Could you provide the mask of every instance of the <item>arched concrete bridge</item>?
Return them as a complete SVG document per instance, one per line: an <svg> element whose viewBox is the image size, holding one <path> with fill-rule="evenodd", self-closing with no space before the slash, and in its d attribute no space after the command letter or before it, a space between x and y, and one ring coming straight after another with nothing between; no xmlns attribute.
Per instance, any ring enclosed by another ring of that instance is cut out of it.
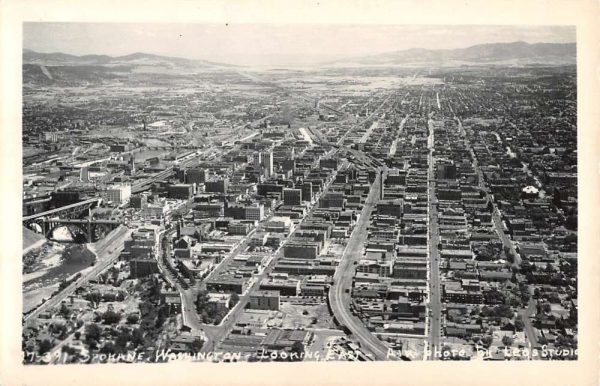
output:
<svg viewBox="0 0 600 386"><path fill-rule="evenodd" d="M120 221L110 220L99 220L85 219L81 220L71 219L44 219L42 222L42 230L46 238L51 238L54 230L62 226L74 226L80 229L86 236L87 243L91 243L97 241L105 235L122 224Z"/></svg>
<svg viewBox="0 0 600 386"><path fill-rule="evenodd" d="M105 234L118 227L121 223L120 221L97 219L80 219L84 213L101 202L102 198L92 198L87 200L46 211L23 217L23 225L32 230L43 233L46 238L50 238L54 230L61 226L74 226L79 228L86 237L87 242L95 242Z"/></svg>

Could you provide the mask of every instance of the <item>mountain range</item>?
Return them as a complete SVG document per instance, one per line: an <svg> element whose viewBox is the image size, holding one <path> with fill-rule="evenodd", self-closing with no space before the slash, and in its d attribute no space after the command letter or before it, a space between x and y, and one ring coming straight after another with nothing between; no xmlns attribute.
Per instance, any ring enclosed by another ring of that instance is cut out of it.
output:
<svg viewBox="0 0 600 386"><path fill-rule="evenodd" d="M576 43L528 43L520 41L509 43L481 44L459 49L430 49L416 48L389 52L373 55L342 59L321 63L320 67L359 66L372 66L423 65L430 66L501 64L520 65L540 64L549 65L559 65L576 64ZM135 53L123 56L91 55L79 56L61 53L42 53L25 49L23 53L23 64L31 64L49 66L150 66L184 69L203 69L237 67L239 66L202 60L173 57L142 53Z"/></svg>
<svg viewBox="0 0 600 386"><path fill-rule="evenodd" d="M548 65L561 65L576 64L576 43L536 43L532 44L520 41L519 42L505 43L481 44L459 49L440 49L436 50L419 48L415 48L372 55L333 61L326 64L334 66L358 65L365 66L404 65L423 65L432 66L502 64L521 65L541 64Z"/></svg>
<svg viewBox="0 0 600 386"><path fill-rule="evenodd" d="M32 64L48 66L149 66L161 66L171 68L175 67L184 68L232 67L236 67L232 65L207 61L157 55L140 52L121 56L95 55L87 55L79 56L57 52L53 53L42 53L26 49L23 52L23 64Z"/></svg>

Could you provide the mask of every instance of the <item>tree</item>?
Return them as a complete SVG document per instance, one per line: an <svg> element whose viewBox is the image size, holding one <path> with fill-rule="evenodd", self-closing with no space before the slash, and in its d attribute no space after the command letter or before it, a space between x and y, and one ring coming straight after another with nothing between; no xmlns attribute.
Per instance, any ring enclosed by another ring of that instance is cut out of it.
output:
<svg viewBox="0 0 600 386"><path fill-rule="evenodd" d="M115 344L109 341L104 344L100 351L100 353L105 354L115 354L117 351Z"/></svg>
<svg viewBox="0 0 600 386"><path fill-rule="evenodd" d="M513 338L507 335L505 335L502 339L502 341L503 345L507 347L511 346L513 342Z"/></svg>
<svg viewBox="0 0 600 386"><path fill-rule="evenodd" d="M74 335L76 340L80 339L81 335L81 332L80 331L76 331Z"/></svg>
<svg viewBox="0 0 600 386"><path fill-rule="evenodd" d="M53 334L58 335L61 340L65 338L67 333L68 329L66 325L61 323L54 323L50 326L50 330Z"/></svg>
<svg viewBox="0 0 600 386"><path fill-rule="evenodd" d="M482 337L481 340L482 343L486 348L490 346L493 340L493 337L490 335L486 335Z"/></svg>
<svg viewBox="0 0 600 386"><path fill-rule="evenodd" d="M65 345L61 347L61 352L65 353L69 355L74 355L79 353L79 351L75 348L68 345Z"/></svg>
<svg viewBox="0 0 600 386"><path fill-rule="evenodd" d="M512 251L509 250L507 254L506 252L506 257L508 262L513 263L515 259L515 256Z"/></svg>
<svg viewBox="0 0 600 386"><path fill-rule="evenodd" d="M301 361L304 353L304 346L300 341L296 341L292 344L291 351L291 352L296 354L296 361Z"/></svg>
<svg viewBox="0 0 600 386"><path fill-rule="evenodd" d="M139 316L136 314L129 314L127 317L127 323L132 324L134 324L138 322L139 320Z"/></svg>
<svg viewBox="0 0 600 386"><path fill-rule="evenodd" d="M201 311L201 316L203 324L204 323L209 323L210 318L206 310L207 309L205 309Z"/></svg>
<svg viewBox="0 0 600 386"><path fill-rule="evenodd" d="M551 310L551 305L548 303L544 303L542 306L542 311L545 313L549 313Z"/></svg>
<svg viewBox="0 0 600 386"><path fill-rule="evenodd" d="M130 333L128 329L124 329L122 330L121 330L117 337L115 341L116 347L118 347L120 352L124 352L131 337Z"/></svg>
<svg viewBox="0 0 600 386"><path fill-rule="evenodd" d="M46 354L53 346L52 342L50 340L46 339L44 339L44 340L40 342L38 350L39 354L42 355Z"/></svg>
<svg viewBox="0 0 600 386"><path fill-rule="evenodd" d="M197 310L201 312L201 311L205 309L209 300L207 291L200 291L196 299L196 304Z"/></svg>
<svg viewBox="0 0 600 386"><path fill-rule="evenodd" d="M159 313L156 319L155 326L157 328L161 328L164 323L166 319L166 317L164 313L159 312Z"/></svg>
<svg viewBox="0 0 600 386"><path fill-rule="evenodd" d="M492 290L485 293L486 303L491 304L498 303L502 303L504 300L504 296L502 293L495 289Z"/></svg>
<svg viewBox="0 0 600 386"><path fill-rule="evenodd" d="M560 192L558 188L554 188L552 203L558 208L560 208L562 204L560 194Z"/></svg>
<svg viewBox="0 0 600 386"><path fill-rule="evenodd" d="M102 316L102 318L106 324L117 324L121 319L121 314L117 312L111 310L107 310Z"/></svg>
<svg viewBox="0 0 600 386"><path fill-rule="evenodd" d="M524 323L522 318L521 315L518 315L515 319L514 325L516 331L523 331L524 327Z"/></svg>
<svg viewBox="0 0 600 386"><path fill-rule="evenodd" d="M64 303L61 303L60 312L61 315L66 319L70 316L71 312L71 311L68 306Z"/></svg>
<svg viewBox="0 0 600 386"><path fill-rule="evenodd" d="M202 349L204 342L200 337L196 337L192 343L191 344L191 348L196 352L200 351Z"/></svg>
<svg viewBox="0 0 600 386"><path fill-rule="evenodd" d="M517 283L518 281L517 277L515 272L513 272L511 276L510 282L511 281L513 283Z"/></svg>
<svg viewBox="0 0 600 386"><path fill-rule="evenodd" d="M92 339L96 341L100 339L102 331L100 327L97 324L93 323L89 325L87 325L85 330L86 338L86 342L87 342Z"/></svg>
<svg viewBox="0 0 600 386"><path fill-rule="evenodd" d="M131 335L131 340L132 344L136 347L139 345L144 343L144 335L143 331L139 328L135 329L134 329Z"/></svg>
<svg viewBox="0 0 600 386"><path fill-rule="evenodd" d="M229 308L231 308L235 306L239 301L239 296L236 292L232 292L231 295L229 302Z"/></svg>
<svg viewBox="0 0 600 386"><path fill-rule="evenodd" d="M568 215L565 221L565 227L570 230L577 230L578 222L577 215Z"/></svg>
<svg viewBox="0 0 600 386"><path fill-rule="evenodd" d="M568 235L567 235L564 240L565 243L568 244L574 243L577 242L577 235L573 233Z"/></svg>

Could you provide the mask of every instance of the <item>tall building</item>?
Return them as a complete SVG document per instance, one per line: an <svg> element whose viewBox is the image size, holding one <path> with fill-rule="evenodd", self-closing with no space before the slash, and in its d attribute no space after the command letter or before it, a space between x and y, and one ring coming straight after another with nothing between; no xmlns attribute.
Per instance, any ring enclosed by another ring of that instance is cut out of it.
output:
<svg viewBox="0 0 600 386"><path fill-rule="evenodd" d="M443 164L439 164L437 167L437 174L436 176L438 180L444 179L457 179L457 169L455 164L453 163L445 163Z"/></svg>
<svg viewBox="0 0 600 386"><path fill-rule="evenodd" d="M55 132L44 132L40 134L40 140L41 140L48 142L58 142L58 134Z"/></svg>
<svg viewBox="0 0 600 386"><path fill-rule="evenodd" d="M223 212L226 217L231 217L237 220L247 220L262 221L264 218L264 204L254 204L250 205L234 204L225 203Z"/></svg>
<svg viewBox="0 0 600 386"><path fill-rule="evenodd" d="M282 168L284 172L286 172L291 171L293 174L296 170L296 161L293 159L287 159L282 162Z"/></svg>
<svg viewBox="0 0 600 386"><path fill-rule="evenodd" d="M397 218L402 218L404 203L402 199L388 199L384 200L380 200L377 204L377 214L382 215L393 216Z"/></svg>
<svg viewBox="0 0 600 386"><path fill-rule="evenodd" d="M270 194L278 194L281 198L283 193L283 189L284 189L283 185L279 185L274 183L263 183L257 185L257 194L260 196L266 196Z"/></svg>
<svg viewBox="0 0 600 386"><path fill-rule="evenodd" d="M302 189L293 189L287 188L283 190L283 197L284 205L301 205L302 199Z"/></svg>
<svg viewBox="0 0 600 386"><path fill-rule="evenodd" d="M156 258L155 257L158 251L156 249L156 231L152 229L147 229L143 228L131 234L131 239L124 242L124 250L122 253L124 260L129 261L130 271L130 278L137 278L147 276L159 272Z"/></svg>
<svg viewBox="0 0 600 386"><path fill-rule="evenodd" d="M338 170L339 160L335 158L329 158L327 159L321 159L319 162L320 168L325 169L329 169Z"/></svg>
<svg viewBox="0 0 600 386"><path fill-rule="evenodd" d="M345 197L343 192L329 192L324 195L321 199L320 203L320 207L325 208L343 208L345 201Z"/></svg>
<svg viewBox="0 0 600 386"><path fill-rule="evenodd" d="M262 168L262 154L259 152L257 152L254 157L254 169L260 172Z"/></svg>
<svg viewBox="0 0 600 386"><path fill-rule="evenodd" d="M264 217L264 205L260 204L252 204L254 205L246 206L244 209L244 216L246 220L251 220L262 221Z"/></svg>
<svg viewBox="0 0 600 386"><path fill-rule="evenodd" d="M192 169L187 169L185 173L185 181L187 184L191 184L195 183L198 184L203 183L206 181L208 173L206 169L196 168L190 168Z"/></svg>
<svg viewBox="0 0 600 386"><path fill-rule="evenodd" d="M193 195L193 186L190 184L175 184L168 186L168 197L174 199L181 199L185 200L190 199Z"/></svg>
<svg viewBox="0 0 600 386"><path fill-rule="evenodd" d="M210 180L205 182L205 192L218 193L227 193L228 191L229 186L229 182L228 178L222 178L224 179L220 179Z"/></svg>
<svg viewBox="0 0 600 386"><path fill-rule="evenodd" d="M272 177L274 173L274 163L273 152L272 148L262 152L256 152L254 159L254 168L259 171L260 175L268 179Z"/></svg>
<svg viewBox="0 0 600 386"><path fill-rule="evenodd" d="M312 199L312 183L310 182L304 182L302 186L302 197L303 201L311 201Z"/></svg>
<svg viewBox="0 0 600 386"><path fill-rule="evenodd" d="M114 185L109 187L105 190L103 195L106 200L118 205L124 202L128 201L131 195L131 185Z"/></svg>
<svg viewBox="0 0 600 386"><path fill-rule="evenodd" d="M148 203L147 196L146 194L135 194L130 197L130 207L138 209L142 209L146 207Z"/></svg>
<svg viewBox="0 0 600 386"><path fill-rule="evenodd" d="M265 177L269 178L273 176L274 170L273 153L272 149L262 154L264 155L263 156L263 162L265 170Z"/></svg>

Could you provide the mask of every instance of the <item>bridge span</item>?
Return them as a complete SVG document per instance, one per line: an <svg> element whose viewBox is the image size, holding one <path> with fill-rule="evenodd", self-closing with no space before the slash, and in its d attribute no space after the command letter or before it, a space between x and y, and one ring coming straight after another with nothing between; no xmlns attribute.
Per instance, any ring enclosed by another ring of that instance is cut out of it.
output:
<svg viewBox="0 0 600 386"><path fill-rule="evenodd" d="M82 201L57 208L27 216L24 216L22 220L25 225L33 221L41 218L59 215L64 214L71 215L74 213L80 213L100 203L102 199L98 197L93 198Z"/></svg>

